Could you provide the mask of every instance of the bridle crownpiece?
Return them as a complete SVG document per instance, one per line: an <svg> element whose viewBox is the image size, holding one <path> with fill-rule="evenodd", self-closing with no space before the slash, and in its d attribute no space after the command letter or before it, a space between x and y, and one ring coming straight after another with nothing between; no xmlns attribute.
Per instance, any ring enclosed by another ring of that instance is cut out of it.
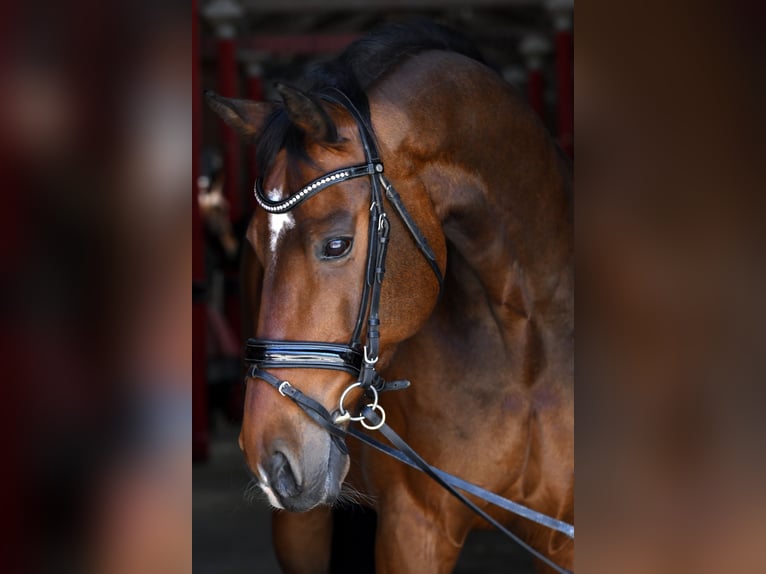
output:
<svg viewBox="0 0 766 574"><path fill-rule="evenodd" d="M375 369L379 356L380 320L379 316L380 294L385 271L385 262L390 228L383 201L384 195L398 213L437 277L441 293L443 279L433 251L422 233L404 206L394 188L384 177L384 164L380 159L372 131L364 117L346 95L336 89L334 94L321 96L326 100L340 105L350 113L356 122L365 156L365 163L335 170L318 177L284 199L273 200L264 193L262 176L256 180L254 188L255 199L262 208L272 214L286 213L329 187L351 179L366 176L370 178L370 199L367 254L365 267L366 271L357 319L349 344L306 341L282 341L252 338L247 341L245 361L251 365L247 376L261 379L280 386L284 381L271 381L266 369L275 368L311 368L340 370L354 375L357 381L344 391L333 423L343 422L346 412L343 402L350 389L360 387L368 394L374 393L373 410L378 409L385 416L377 401L377 393L409 386L408 380L385 382ZM366 340L362 345L362 333L366 318Z"/></svg>

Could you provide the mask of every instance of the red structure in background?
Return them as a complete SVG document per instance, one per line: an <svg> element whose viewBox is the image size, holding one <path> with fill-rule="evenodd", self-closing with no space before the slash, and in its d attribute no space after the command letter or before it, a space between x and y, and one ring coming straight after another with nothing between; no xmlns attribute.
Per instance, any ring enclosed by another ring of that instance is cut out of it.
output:
<svg viewBox="0 0 766 574"><path fill-rule="evenodd" d="M243 216L243 210L240 185L241 161L241 151L239 135L221 120L219 120L223 155L224 182L223 193L229 205L230 217L236 228ZM217 25L218 43L218 91L221 96L235 98L239 95L237 73L236 44L232 24ZM238 290L238 270L235 264L225 270L225 291L224 314L233 332L239 335L241 331L241 308Z"/></svg>
<svg viewBox="0 0 766 574"><path fill-rule="evenodd" d="M557 87L558 115L557 129L559 142L562 148L569 157L573 157L573 123L574 119L573 88L573 2L569 0L555 0L548 3L554 20Z"/></svg>
<svg viewBox="0 0 766 574"><path fill-rule="evenodd" d="M192 272L193 290L192 302L193 336L192 352L193 368L192 393L193 402L192 423L193 436L192 447L193 460L207 460L209 453L209 432L206 369L207 371L206 339L207 327L206 323L204 254L202 228L197 197L197 179L200 173L201 127L201 91L199 73L199 61L200 55L198 5L197 0L193 0L192 37L193 60L192 73L193 131L192 152L193 156L192 191L192 230L193 268Z"/></svg>
<svg viewBox="0 0 766 574"><path fill-rule="evenodd" d="M276 36L262 35L255 37L243 39L239 44L244 48L274 55L289 55L331 53L339 53L349 44L363 35L356 33L313 33L311 34L287 34Z"/></svg>
<svg viewBox="0 0 766 574"><path fill-rule="evenodd" d="M527 99L530 106L541 118L545 117L543 93L544 87L544 80L542 70L538 68L530 68L528 72L527 85Z"/></svg>
<svg viewBox="0 0 766 574"><path fill-rule="evenodd" d="M239 95L238 79L236 26L244 16L244 12L237 2L226 0L215 0L206 4L204 15L213 26L216 39L217 63L217 91L221 96L235 98ZM219 120L222 147L224 180L223 193L229 208L229 215L237 234L244 214L240 184L241 168L241 147L239 135L226 125L223 121ZM240 300L238 289L239 282L237 264L233 263L224 270L225 289L224 300L224 315L233 332L239 335L241 331Z"/></svg>
<svg viewBox="0 0 766 574"><path fill-rule="evenodd" d="M519 45L519 51L524 57L528 72L527 83L527 98L529 106L545 121L544 83L543 68L545 54L550 53L550 44L546 38L538 34L531 34L524 37Z"/></svg>
<svg viewBox="0 0 766 574"><path fill-rule="evenodd" d="M237 45L236 26L245 15L238 3L230 0L214 0L206 4L203 15L211 23L215 35L217 58L217 90L220 96L236 98L239 92L236 53ZM230 218L237 223L242 216L242 204L239 186L241 161L239 136L221 120L219 120L223 159L223 167L225 179L223 193L229 205Z"/></svg>
<svg viewBox="0 0 766 574"><path fill-rule="evenodd" d="M574 118L573 99L572 54L572 35L571 30L559 30L556 35L556 56L558 99L558 134L560 144L569 157L573 157L573 122Z"/></svg>
<svg viewBox="0 0 766 574"><path fill-rule="evenodd" d="M246 64L247 83L246 86L246 98L255 101L263 101L264 99L262 79L263 81L263 68L257 57L249 52L244 52L242 57ZM252 211L258 206L253 193L250 193L250 188L254 183L258 173L255 156L255 146L253 145L248 147L247 166L247 176L248 174L247 186L248 196L250 200L249 206Z"/></svg>
<svg viewBox="0 0 766 574"><path fill-rule="evenodd" d="M221 120L218 121L220 126L225 179L223 191L225 197L229 204L230 214L233 221L238 221L242 216L242 204L239 187L240 161L240 145L239 136ZM217 42L218 62L218 92L221 96L234 98L238 97L237 67L235 38L230 34L231 26L219 26Z"/></svg>

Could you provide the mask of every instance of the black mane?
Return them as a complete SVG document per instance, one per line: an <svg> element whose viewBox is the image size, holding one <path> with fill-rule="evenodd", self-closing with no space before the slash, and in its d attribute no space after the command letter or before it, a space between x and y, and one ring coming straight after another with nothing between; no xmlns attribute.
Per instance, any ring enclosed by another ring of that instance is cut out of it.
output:
<svg viewBox="0 0 766 574"><path fill-rule="evenodd" d="M314 67L307 75L307 86L301 86L313 96L321 100L323 96L331 96L336 89L342 91L360 111L369 124L369 108L366 91L396 65L420 52L433 49L456 52L484 63L483 58L473 43L462 35L446 27L427 21L416 21L405 24L389 24L353 42L335 59ZM291 123L284 108L280 107L267 119L256 149L256 161L262 171L268 171L281 148L286 148L290 157L307 161L302 132Z"/></svg>
<svg viewBox="0 0 766 574"><path fill-rule="evenodd" d="M461 34L453 30L429 21L415 21L408 24L390 24L352 43L337 59L346 69L351 71L362 90L366 90L394 66L419 52L432 49L457 52L482 62L483 58L473 43Z"/></svg>

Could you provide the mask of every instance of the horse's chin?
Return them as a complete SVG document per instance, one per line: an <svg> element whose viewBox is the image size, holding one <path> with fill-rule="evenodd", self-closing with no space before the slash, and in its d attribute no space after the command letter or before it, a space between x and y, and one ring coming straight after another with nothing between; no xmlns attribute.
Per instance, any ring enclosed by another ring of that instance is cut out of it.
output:
<svg viewBox="0 0 766 574"><path fill-rule="evenodd" d="M333 505L340 495L341 487L350 467L350 460L348 455L344 454L330 441L329 453L324 468L314 473L309 469L304 469L303 476L309 477L302 486L300 492L296 494L287 495L268 484L260 483L261 488L267 496L270 503L275 508L287 510L291 512L305 512L321 505Z"/></svg>

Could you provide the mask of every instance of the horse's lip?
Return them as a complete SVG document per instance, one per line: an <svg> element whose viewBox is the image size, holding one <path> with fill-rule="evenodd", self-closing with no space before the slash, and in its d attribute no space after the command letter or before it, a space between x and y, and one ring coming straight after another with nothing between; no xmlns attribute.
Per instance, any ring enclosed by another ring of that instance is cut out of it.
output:
<svg viewBox="0 0 766 574"><path fill-rule="evenodd" d="M350 466L349 457L338 450L336 446L331 442L327 465L323 480L308 484L304 483L304 487L309 487L294 498L283 498L276 491L272 490L267 485L268 491L261 486L272 505L282 508L291 512L305 512L323 504L333 504L340 494L341 486Z"/></svg>
<svg viewBox="0 0 766 574"><path fill-rule="evenodd" d="M261 482L258 482L258 485L267 497L271 505L276 508L281 509L285 508L282 502L277 494L273 490L270 486Z"/></svg>
<svg viewBox="0 0 766 574"><path fill-rule="evenodd" d="M344 454L331 442L327 471L325 478L325 502L332 504L340 493L341 487L350 467L350 460L349 456Z"/></svg>
<svg viewBox="0 0 766 574"><path fill-rule="evenodd" d="M277 495L276 495L284 509L291 512L305 512L314 508L323 503L323 499L312 499L302 494L302 495L296 498L286 499L282 499Z"/></svg>

